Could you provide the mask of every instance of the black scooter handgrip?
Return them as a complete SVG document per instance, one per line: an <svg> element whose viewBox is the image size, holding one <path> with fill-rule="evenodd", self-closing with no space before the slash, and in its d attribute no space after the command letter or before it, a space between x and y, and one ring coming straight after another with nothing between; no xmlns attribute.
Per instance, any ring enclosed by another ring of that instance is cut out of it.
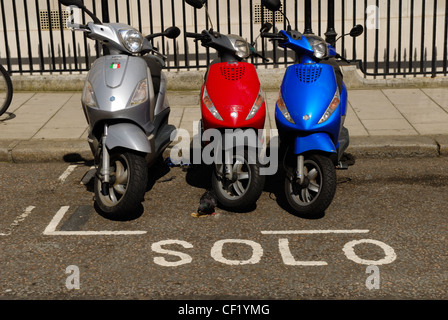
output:
<svg viewBox="0 0 448 320"><path fill-rule="evenodd" d="M285 41L286 39L284 35L280 33L261 33L261 37L267 38L271 39L268 41Z"/></svg>
<svg viewBox="0 0 448 320"><path fill-rule="evenodd" d="M263 32L262 34L261 32L261 37L268 38L279 38L279 34L275 33L271 33Z"/></svg>
<svg viewBox="0 0 448 320"><path fill-rule="evenodd" d="M185 32L185 36L191 38L193 38L200 39L204 37L203 34L199 33L197 33Z"/></svg>

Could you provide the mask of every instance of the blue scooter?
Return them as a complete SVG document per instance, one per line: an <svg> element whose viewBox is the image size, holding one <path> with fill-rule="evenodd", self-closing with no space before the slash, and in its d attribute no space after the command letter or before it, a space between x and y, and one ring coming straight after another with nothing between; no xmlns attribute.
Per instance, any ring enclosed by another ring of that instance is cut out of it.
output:
<svg viewBox="0 0 448 320"><path fill-rule="evenodd" d="M347 90L342 78L342 73L335 58L346 60L338 54L334 48L321 38L313 34L302 34L288 26L287 31L283 30L278 33L263 33L261 36L277 42L278 46L293 50L296 54L296 64L289 66L286 70L281 87L275 110L275 117L280 140L280 150L285 151L282 155L284 168L286 173L285 186L286 199L295 213L302 216L311 216L322 214L330 205L335 195L337 182L336 169L348 169L348 163L344 162L343 155L349 144L349 131L343 126L347 108ZM268 9L274 12L280 10L280 0L262 0L262 4ZM363 28L360 24L351 29L350 35L355 37L363 34Z"/></svg>

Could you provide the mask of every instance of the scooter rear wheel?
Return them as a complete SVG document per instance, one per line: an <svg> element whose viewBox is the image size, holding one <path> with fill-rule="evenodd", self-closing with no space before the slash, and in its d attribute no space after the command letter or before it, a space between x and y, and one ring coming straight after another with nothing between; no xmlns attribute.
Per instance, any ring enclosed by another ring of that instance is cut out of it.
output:
<svg viewBox="0 0 448 320"><path fill-rule="evenodd" d="M0 116L4 114L7 110L11 103L13 95L13 88L11 79L7 72L1 64L0 66Z"/></svg>
<svg viewBox="0 0 448 320"><path fill-rule="evenodd" d="M330 205L335 195L337 182L335 167L331 159L321 155L311 155L305 158L304 167L305 182L301 185L297 180L287 176L285 180L285 195L288 202L296 214L303 216L314 216L323 213Z"/></svg>
<svg viewBox="0 0 448 320"><path fill-rule="evenodd" d="M220 204L227 209L238 209L243 210L256 203L261 194L264 187L265 176L260 175L260 168L258 163L251 164L248 160L248 154L246 150L244 156L236 154L233 157L233 162L231 166L232 170L233 179L228 179L224 177L223 170L224 164L217 165L212 177L212 186Z"/></svg>
<svg viewBox="0 0 448 320"><path fill-rule="evenodd" d="M110 168L111 172L110 176L111 180L105 191L102 187L102 182L97 175L95 178L94 188L96 204L105 216L109 218L122 220L135 215L144 199L148 178L148 171L145 158L143 154L126 151L122 152L116 151L111 153L110 158Z"/></svg>

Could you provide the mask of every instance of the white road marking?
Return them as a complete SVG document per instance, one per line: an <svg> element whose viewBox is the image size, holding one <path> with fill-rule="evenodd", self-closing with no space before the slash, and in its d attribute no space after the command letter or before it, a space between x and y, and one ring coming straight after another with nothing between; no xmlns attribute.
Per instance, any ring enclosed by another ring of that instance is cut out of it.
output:
<svg viewBox="0 0 448 320"><path fill-rule="evenodd" d="M370 265L378 265L389 264L396 260L397 256L393 248L386 244L380 241L371 239L363 239L359 240L354 240L349 242L344 245L343 250L347 258L359 264ZM356 255L354 250L354 246L364 243L373 244L382 248L385 254L385 258L378 260L369 260L363 259Z"/></svg>
<svg viewBox="0 0 448 320"><path fill-rule="evenodd" d="M69 209L69 206L62 206L58 211L44 231L43 234L46 235L66 235L70 236L77 235L137 235L146 234L146 231L56 231L57 226L61 221Z"/></svg>
<svg viewBox="0 0 448 320"><path fill-rule="evenodd" d="M75 236L82 235L80 236L101 235L138 235L145 234L148 232L144 231L55 231L48 233L43 233L46 235L50 235L57 236L55 235L64 236Z"/></svg>
<svg viewBox="0 0 448 320"><path fill-rule="evenodd" d="M74 171L77 166L78 165L69 165L62 175L57 179L61 182L64 182L70 174Z"/></svg>
<svg viewBox="0 0 448 320"><path fill-rule="evenodd" d="M17 226L23 221L24 221L26 217L30 214L35 207L33 206L28 206L23 213L16 218L10 225L8 228L8 231L5 233L0 233L0 236L7 236L11 235L13 229Z"/></svg>
<svg viewBox="0 0 448 320"><path fill-rule="evenodd" d="M263 249L259 243L250 240L234 239L226 239L215 242L211 250L211 256L217 261L229 265L238 265L255 264L259 263L263 254ZM231 243L244 244L252 248L252 254L250 258L246 260L229 260L223 256L223 248L224 244L228 244Z"/></svg>
<svg viewBox="0 0 448 320"><path fill-rule="evenodd" d="M43 234L48 235L53 233L54 232L55 232L57 226L64 216L67 211L68 211L70 207L68 206L62 206L53 218L49 224L44 231Z"/></svg>
<svg viewBox="0 0 448 320"><path fill-rule="evenodd" d="M367 233L370 231L368 230L364 230L355 229L351 230L294 230L272 231L261 231L262 234L269 235L278 235L297 234L342 234L363 233Z"/></svg>
<svg viewBox="0 0 448 320"><path fill-rule="evenodd" d="M300 261L295 259L291 253L289 246L289 242L288 239L279 239L279 248L282 259L285 265L298 266L324 266L328 265L328 263L324 261Z"/></svg>
<svg viewBox="0 0 448 320"><path fill-rule="evenodd" d="M168 254L173 256L177 256L181 259L177 261L168 261L163 257L155 257L154 262L159 265L169 267L174 267L193 262L192 261L192 257L188 254L176 251L163 248L163 246L174 244L180 245L188 249L193 247L193 245L185 241L177 240L164 240L152 244L151 249L155 252L163 254Z"/></svg>

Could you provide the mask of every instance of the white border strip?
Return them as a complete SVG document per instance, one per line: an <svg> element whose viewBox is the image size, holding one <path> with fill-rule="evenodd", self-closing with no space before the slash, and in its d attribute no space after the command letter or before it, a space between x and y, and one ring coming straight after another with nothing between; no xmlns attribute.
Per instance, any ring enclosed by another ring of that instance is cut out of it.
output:
<svg viewBox="0 0 448 320"><path fill-rule="evenodd" d="M363 233L367 233L370 231L368 230L358 229L355 229L351 230L294 230L272 231L261 231L262 234L269 235L278 235L297 234L342 234Z"/></svg>
<svg viewBox="0 0 448 320"><path fill-rule="evenodd" d="M146 234L146 231L56 231L57 227L70 207L68 206L62 206L58 211L44 231L43 234L46 235L67 235L71 236L76 235L137 235Z"/></svg>
<svg viewBox="0 0 448 320"><path fill-rule="evenodd" d="M61 182L64 182L71 173L76 169L77 165L69 165L62 175L57 179Z"/></svg>
<svg viewBox="0 0 448 320"><path fill-rule="evenodd" d="M20 223L25 220L26 216L27 218L30 213L31 215L32 210L36 208L33 206L28 206L23 213L14 220L10 225L8 229L9 231L6 233L0 233L0 236L10 236L14 228L18 226L19 224Z"/></svg>
<svg viewBox="0 0 448 320"><path fill-rule="evenodd" d="M55 231L48 233L43 233L46 235L51 235L56 236L54 235L65 236L76 236L80 235L84 236L95 235L137 235L146 234L146 231Z"/></svg>

